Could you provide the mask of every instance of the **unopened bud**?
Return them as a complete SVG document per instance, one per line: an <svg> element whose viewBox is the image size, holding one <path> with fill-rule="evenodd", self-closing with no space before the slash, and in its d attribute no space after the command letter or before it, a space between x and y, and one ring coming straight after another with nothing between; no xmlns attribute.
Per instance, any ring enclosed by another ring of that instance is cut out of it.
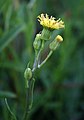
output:
<svg viewBox="0 0 84 120"><path fill-rule="evenodd" d="M32 70L29 68L27 68L24 73L24 76L26 80L28 80L32 78Z"/></svg>
<svg viewBox="0 0 84 120"><path fill-rule="evenodd" d="M41 40L40 37L41 39L41 34L37 34L35 40L33 44L34 48L34 49L38 50L40 48L41 44Z"/></svg>
<svg viewBox="0 0 84 120"><path fill-rule="evenodd" d="M51 42L49 46L50 50L55 50L59 45L59 43L63 41L63 38L59 35L58 34L54 41Z"/></svg>
<svg viewBox="0 0 84 120"><path fill-rule="evenodd" d="M62 42L63 40L63 38L59 35L57 35L56 39L58 42Z"/></svg>
<svg viewBox="0 0 84 120"><path fill-rule="evenodd" d="M50 50L53 50L53 52L56 48L58 44L59 43L55 40L51 42L49 46Z"/></svg>

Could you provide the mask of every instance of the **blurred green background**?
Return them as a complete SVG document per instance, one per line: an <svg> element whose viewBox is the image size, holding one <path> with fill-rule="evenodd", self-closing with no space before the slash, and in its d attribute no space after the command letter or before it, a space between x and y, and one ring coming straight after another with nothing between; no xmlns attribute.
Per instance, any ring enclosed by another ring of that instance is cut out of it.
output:
<svg viewBox="0 0 84 120"><path fill-rule="evenodd" d="M20 120L24 112L25 107L25 93L24 76L23 74L27 64L30 60L31 67L34 59L34 51L32 46L36 33L42 30L42 28L37 21L37 16L42 13L46 13L50 15L54 16L58 19L59 17L63 19L65 23L65 28L62 33L61 33L64 39L63 43L60 46L53 54L46 64L37 72L36 76L36 81L34 91L34 101L32 110L30 114L30 119L33 120L84 120L84 1L82 0L29 0L31 1L25 0L0 0L0 120L10 120L11 118L5 104L4 99L6 97L8 98L8 102L12 110L16 115L19 120Z"/></svg>

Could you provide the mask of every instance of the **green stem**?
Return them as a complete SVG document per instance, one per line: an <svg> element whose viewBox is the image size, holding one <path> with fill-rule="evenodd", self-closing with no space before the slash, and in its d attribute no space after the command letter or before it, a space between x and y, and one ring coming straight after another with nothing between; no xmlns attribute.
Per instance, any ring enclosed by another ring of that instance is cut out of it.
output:
<svg viewBox="0 0 84 120"><path fill-rule="evenodd" d="M54 49L54 50L51 50L45 59L40 65L38 63L38 68L41 68L47 61L50 57L52 54L55 49L56 50L59 44L59 42L58 42Z"/></svg>
<svg viewBox="0 0 84 120"><path fill-rule="evenodd" d="M43 40L42 39L42 44L40 49L37 55L36 51L35 50L36 56L35 54L35 59L32 71L34 72L36 68L37 69L39 61L40 61L40 57L42 50L43 50L45 41Z"/></svg>
<svg viewBox="0 0 84 120"><path fill-rule="evenodd" d="M28 86L30 87L27 88L26 99L26 108L23 118L23 120L28 120L29 118L29 114L32 107L33 101L33 92L35 80L33 77L32 79L28 80ZM38 63L40 59L40 55L44 47L44 41L43 39L42 44L40 50L38 54L36 54L34 63L32 71L34 74L35 71L38 67Z"/></svg>
<svg viewBox="0 0 84 120"><path fill-rule="evenodd" d="M8 110L14 119L14 120L18 120L17 119L15 115L11 110L8 104L7 99L8 98L5 98L5 102Z"/></svg>
<svg viewBox="0 0 84 120"><path fill-rule="evenodd" d="M40 55L44 47L44 42L46 41L42 40L42 44L37 57L37 60L39 60Z"/></svg>
<svg viewBox="0 0 84 120"><path fill-rule="evenodd" d="M28 82L29 86L27 89L26 98L26 108L25 113L23 119L24 120L28 120L30 111L31 111L32 106L33 102L33 92L35 80L33 77L30 81L29 79L29 84Z"/></svg>
<svg viewBox="0 0 84 120"><path fill-rule="evenodd" d="M30 87L27 88L26 99L26 107L25 112L23 118L23 120L28 120L30 111L32 107L33 101L33 92L35 80L33 77L32 79L28 80L28 86ZM43 46L44 42L43 42L40 50L37 56L35 56L35 60L33 66L32 72L34 73L38 66L38 63L40 56Z"/></svg>
<svg viewBox="0 0 84 120"><path fill-rule="evenodd" d="M38 64L38 68L40 68L44 65L51 55L52 55L53 51L50 51L45 60L39 65Z"/></svg>

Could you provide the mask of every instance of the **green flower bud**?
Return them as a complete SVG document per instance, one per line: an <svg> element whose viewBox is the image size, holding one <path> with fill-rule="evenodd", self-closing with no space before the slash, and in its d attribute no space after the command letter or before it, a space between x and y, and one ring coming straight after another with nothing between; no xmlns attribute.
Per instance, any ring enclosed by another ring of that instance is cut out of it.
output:
<svg viewBox="0 0 84 120"><path fill-rule="evenodd" d="M33 44L35 50L38 50L40 48L41 44L41 34L37 34L35 40Z"/></svg>
<svg viewBox="0 0 84 120"><path fill-rule="evenodd" d="M41 39L45 40L49 40L51 35L52 31L46 28L45 27L42 31L41 35Z"/></svg>
<svg viewBox="0 0 84 120"><path fill-rule="evenodd" d="M56 42L56 38L55 40L51 42L49 46L50 50L55 51L53 50L57 50L55 49L59 46L59 42L57 40Z"/></svg>
<svg viewBox="0 0 84 120"><path fill-rule="evenodd" d="M59 35L57 35L56 39L58 42L62 42L63 40L63 38Z"/></svg>
<svg viewBox="0 0 84 120"><path fill-rule="evenodd" d="M55 50L56 44L57 43L55 39L54 41L51 42L49 46L50 50Z"/></svg>
<svg viewBox="0 0 84 120"><path fill-rule="evenodd" d="M24 73L24 76L26 80L28 80L32 78L32 70L29 68L27 68Z"/></svg>
<svg viewBox="0 0 84 120"><path fill-rule="evenodd" d="M49 46L50 49L54 51L59 45L59 43L63 41L63 38L59 35L58 34L54 41L51 42Z"/></svg>

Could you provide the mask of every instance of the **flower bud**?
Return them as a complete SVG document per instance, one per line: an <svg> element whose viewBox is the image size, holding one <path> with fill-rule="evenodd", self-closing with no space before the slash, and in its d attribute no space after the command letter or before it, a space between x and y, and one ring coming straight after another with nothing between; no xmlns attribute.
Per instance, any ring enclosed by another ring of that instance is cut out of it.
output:
<svg viewBox="0 0 84 120"><path fill-rule="evenodd" d="M58 42L62 42L63 40L63 38L59 35L57 35L56 39Z"/></svg>
<svg viewBox="0 0 84 120"><path fill-rule="evenodd" d="M41 40L40 37L41 39L41 34L37 34L35 40L33 44L35 50L38 50L40 48L41 44Z"/></svg>
<svg viewBox="0 0 84 120"><path fill-rule="evenodd" d="M51 42L49 46L50 50L54 51L56 48L57 44L58 44L56 40L55 40Z"/></svg>
<svg viewBox="0 0 84 120"><path fill-rule="evenodd" d="M26 80L28 80L32 78L32 70L29 68L27 68L24 73L24 76Z"/></svg>
<svg viewBox="0 0 84 120"><path fill-rule="evenodd" d="M54 50L58 47L59 43L63 41L63 38L59 35L58 34L54 41L51 42L49 46L50 49L53 50Z"/></svg>

